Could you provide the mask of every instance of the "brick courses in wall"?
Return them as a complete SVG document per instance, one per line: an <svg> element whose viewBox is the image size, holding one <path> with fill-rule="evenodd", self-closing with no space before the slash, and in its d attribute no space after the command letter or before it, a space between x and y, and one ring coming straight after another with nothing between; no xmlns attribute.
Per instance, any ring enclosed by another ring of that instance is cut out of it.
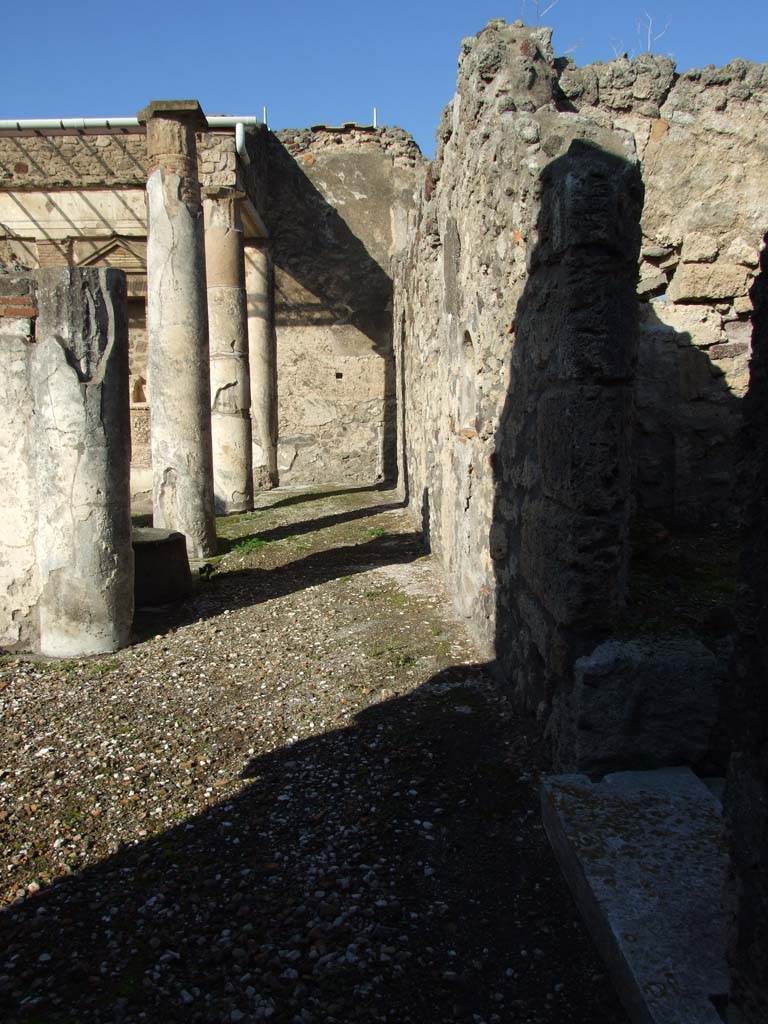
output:
<svg viewBox="0 0 768 1024"><path fill-rule="evenodd" d="M9 319L33 319L37 314L37 303L34 286L31 277L26 273L11 274L5 273L0 276L0 318Z"/></svg>

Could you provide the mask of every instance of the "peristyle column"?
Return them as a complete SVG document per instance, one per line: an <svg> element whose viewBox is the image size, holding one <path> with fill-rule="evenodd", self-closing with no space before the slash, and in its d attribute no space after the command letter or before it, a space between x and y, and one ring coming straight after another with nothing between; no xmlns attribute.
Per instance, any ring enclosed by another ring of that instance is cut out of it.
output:
<svg viewBox="0 0 768 1024"><path fill-rule="evenodd" d="M266 244L249 242L245 249L245 278L247 298L247 314L251 396L251 411L253 442L253 468L256 486L264 488L276 487L278 483L277 450L277 376L276 343L272 320L271 283L272 266Z"/></svg>
<svg viewBox="0 0 768 1024"><path fill-rule="evenodd" d="M153 525L184 533L190 558L208 557L216 552L210 416L210 383L208 325L202 208L198 176L195 131L207 125L198 101L192 100L153 101L138 116L147 129L148 177L147 315L149 342L148 376L151 393L150 424L153 477Z"/></svg>
<svg viewBox="0 0 768 1024"><path fill-rule="evenodd" d="M253 486L248 337L242 239L243 233L239 207L242 194L233 189L226 188L204 195L206 265L209 325L214 504L218 513L242 512L253 508Z"/></svg>
<svg viewBox="0 0 768 1024"><path fill-rule="evenodd" d="M129 643L133 614L134 562L131 541L129 468L130 444L128 377L128 339L125 274L115 269L45 268L36 272L38 310L37 343L30 347L34 415L29 417L37 482L36 556L41 588L38 606L41 654L56 657L78 657L115 651Z"/></svg>

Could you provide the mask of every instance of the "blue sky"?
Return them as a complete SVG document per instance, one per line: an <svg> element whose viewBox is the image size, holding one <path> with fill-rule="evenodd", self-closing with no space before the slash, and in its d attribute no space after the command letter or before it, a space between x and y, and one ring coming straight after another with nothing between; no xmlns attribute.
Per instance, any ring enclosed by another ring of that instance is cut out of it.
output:
<svg viewBox="0 0 768 1024"><path fill-rule="evenodd" d="M460 2L456 0L396 0L372 5L364 0L332 0L322 3L229 0L226 4L171 0L134 0L127 5L81 0L36 6L5 0L2 24L6 44L0 64L0 117L133 115L151 98L197 97L208 113L260 114L266 104L271 128L294 127L351 120L370 122L373 105L378 107L380 123L397 124L411 131L430 156L439 113L453 94L460 38L475 33L492 17L537 21L534 0ZM768 2L751 0L731 6L721 0L589 0L559 0L542 21L554 27L557 53L570 52L578 64L611 59L615 50L637 52L645 48L636 27L647 11L657 33L668 27L653 49L674 56L680 68L724 63L738 55L756 61L768 61ZM550 0L539 0L542 11Z"/></svg>

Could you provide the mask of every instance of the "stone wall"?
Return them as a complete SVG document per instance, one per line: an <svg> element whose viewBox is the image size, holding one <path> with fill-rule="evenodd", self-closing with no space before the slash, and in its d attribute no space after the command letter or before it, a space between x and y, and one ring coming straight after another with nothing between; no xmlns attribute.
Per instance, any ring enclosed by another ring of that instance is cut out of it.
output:
<svg viewBox="0 0 768 1024"><path fill-rule="evenodd" d="M35 650L51 656L74 656L112 651L128 643L133 612L133 559L130 527L127 326L125 312L125 278L121 271L50 268L33 274L0 275L0 378L3 390L0 408L0 645L7 649Z"/></svg>
<svg viewBox="0 0 768 1024"><path fill-rule="evenodd" d="M395 476L395 403L390 258L405 247L408 212L412 207L423 161L415 144L403 131L346 125L336 129L321 125L307 130L281 132L270 140L268 155L268 195L264 215L271 237L277 341L279 407L279 470L281 484L337 483L366 484Z"/></svg>
<svg viewBox="0 0 768 1024"><path fill-rule="evenodd" d="M741 483L746 494L746 536L739 617L739 632L730 693L730 720L733 748L726 794L726 809L731 831L734 918L730 954L732 965L732 1011L728 1019L733 1024L759 1024L768 1019L768 927L768 703L768 250L762 250L762 270L751 292L754 303L754 337L749 390L745 403L745 428L741 441L747 458Z"/></svg>
<svg viewBox="0 0 768 1024"><path fill-rule="evenodd" d="M29 274L2 274L0 278L0 439L0 479L5 497L0 523L0 648L23 649L32 647L40 630L37 607L40 591L40 581L34 545L36 486L28 413L33 407L31 375L31 358L37 304L33 280Z"/></svg>
<svg viewBox="0 0 768 1024"><path fill-rule="evenodd" d="M554 689L621 606L625 593L631 472L632 385L636 358L635 286L642 190L633 137L561 108L550 32L496 22L462 45L457 92L438 129L438 152L427 177L412 247L398 269L395 312L399 379L403 396L405 445L399 456L410 499L448 573L456 604L529 704L549 703Z"/></svg>
<svg viewBox="0 0 768 1024"><path fill-rule="evenodd" d="M106 185L113 187L143 187L146 180L146 140L143 132L137 129L111 132L77 133L17 133L0 135L0 183L4 189L38 190L99 187Z"/></svg>
<svg viewBox="0 0 768 1024"><path fill-rule="evenodd" d="M145 187L147 176L147 155L146 136L143 128L123 129L103 128L75 132L33 131L0 134L0 187L4 190L36 191L101 188L128 189ZM263 127L248 128L247 144L254 170L245 169L237 163L232 128L197 133L199 175L203 187L233 187L238 176L245 174L247 186L259 178L259 158L262 137L267 133Z"/></svg>
<svg viewBox="0 0 768 1024"><path fill-rule="evenodd" d="M764 126L768 97L768 67L737 60L724 67L692 70L677 75L670 59L647 55L579 68L568 62L561 64L560 86L571 107L600 124L632 132L642 164L645 187L642 257L640 265L641 331L637 395L637 494L640 508L664 518L690 523L733 520L739 516L735 479L742 400L747 386L751 305L748 293L754 274L768 206L768 139Z"/></svg>

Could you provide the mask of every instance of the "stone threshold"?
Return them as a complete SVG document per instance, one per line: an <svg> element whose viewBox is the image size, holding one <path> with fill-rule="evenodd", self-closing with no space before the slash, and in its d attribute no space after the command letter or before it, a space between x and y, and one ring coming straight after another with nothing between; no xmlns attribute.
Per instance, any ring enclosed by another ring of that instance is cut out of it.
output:
<svg viewBox="0 0 768 1024"><path fill-rule="evenodd" d="M608 774L598 783L581 774L544 777L541 793L543 824L564 876L633 1024L723 1024L715 1004L723 1006L728 989L723 898L727 861L720 801L688 767Z"/></svg>

